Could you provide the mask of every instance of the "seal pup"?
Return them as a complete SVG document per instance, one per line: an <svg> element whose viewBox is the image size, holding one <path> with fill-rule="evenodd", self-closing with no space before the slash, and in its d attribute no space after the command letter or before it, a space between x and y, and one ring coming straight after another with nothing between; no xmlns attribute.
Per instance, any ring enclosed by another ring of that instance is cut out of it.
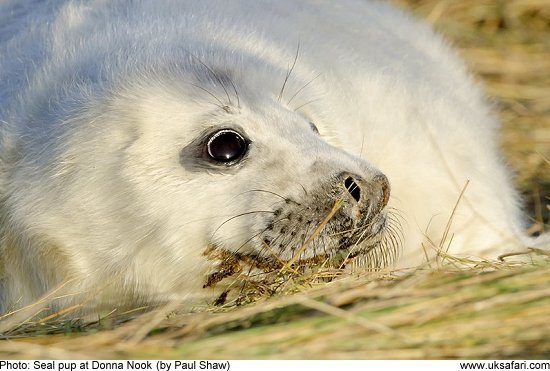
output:
<svg viewBox="0 0 550 371"><path fill-rule="evenodd" d="M455 255L491 257L520 245L523 239L518 199L497 147L498 121L457 55L427 27L383 3L364 1L170 1L7 1L0 4L0 184L1 246L0 311L12 310L50 294L52 310L84 302L88 308L133 306L189 298L233 273L233 267L215 265L211 253L251 260L259 268L266 264L314 264L320 257L343 263L352 256L364 267L388 265L401 251L398 266L415 266L441 247Z"/></svg>

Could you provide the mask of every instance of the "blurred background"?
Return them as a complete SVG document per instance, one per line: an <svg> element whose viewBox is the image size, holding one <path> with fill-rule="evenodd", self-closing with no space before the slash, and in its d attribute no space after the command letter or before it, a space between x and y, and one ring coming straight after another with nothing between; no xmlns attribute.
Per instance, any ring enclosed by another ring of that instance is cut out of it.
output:
<svg viewBox="0 0 550 371"><path fill-rule="evenodd" d="M550 217L550 0L390 0L393 4L406 9L431 24L457 48L477 78L482 81L489 96L496 105L503 123L502 144L507 161L515 172L515 182L523 195L527 212L531 218L531 233L536 234L544 228L549 229Z"/></svg>

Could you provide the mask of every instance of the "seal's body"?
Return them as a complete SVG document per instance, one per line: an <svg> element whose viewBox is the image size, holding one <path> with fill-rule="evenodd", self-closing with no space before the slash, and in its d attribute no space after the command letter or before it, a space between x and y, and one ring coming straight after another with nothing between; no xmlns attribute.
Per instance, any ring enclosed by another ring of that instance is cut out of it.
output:
<svg viewBox="0 0 550 371"><path fill-rule="evenodd" d="M0 5L0 120L2 127L0 152L1 232L1 311L24 305L57 288L66 290L54 306L115 300L116 305L131 305L183 298L201 290L214 267L204 251L214 249L267 261L305 262L341 254L361 256L361 265L381 266L401 251L398 266L414 266L441 249L455 255L492 256L520 244L521 226L516 196L496 146L497 120L460 61L430 29L387 5L366 1L107 1L8 1Z"/></svg>

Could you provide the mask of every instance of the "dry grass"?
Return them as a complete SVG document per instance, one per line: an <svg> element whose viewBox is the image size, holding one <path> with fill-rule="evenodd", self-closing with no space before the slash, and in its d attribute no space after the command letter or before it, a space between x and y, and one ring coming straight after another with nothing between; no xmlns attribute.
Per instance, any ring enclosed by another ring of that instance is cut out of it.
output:
<svg viewBox="0 0 550 371"><path fill-rule="evenodd" d="M519 264L463 261L449 258L436 269L420 269L415 272L392 272L352 275L329 282L319 274L288 279L273 298L263 295L254 297L255 302L235 307L234 302L199 313L185 313L172 306L136 316L126 315L110 316L92 324L52 320L47 323L24 321L2 334L6 340L0 342L0 358L299 358L405 358L545 358L550 353L550 264L548 257L539 251L535 264ZM500 108L504 127L503 144L509 159L516 171L518 184L529 199L533 215L541 224L550 217L545 197L550 195L550 2L546 0L394 0L430 22L453 41L478 76L486 83L488 91Z"/></svg>
<svg viewBox="0 0 550 371"><path fill-rule="evenodd" d="M0 343L0 358L178 358L182 359L205 358L237 359L242 358L332 358L336 359L455 358L541 358L550 353L550 322L548 316L550 305L550 261L542 259L539 264L479 263L456 261L437 270L430 269L404 273L380 273L373 275L351 276L328 283L318 283L304 293L284 295L235 308L219 308L200 313L180 313L172 306L147 313L127 322L122 322L123 316L80 327L63 322L27 323L5 334L12 340Z"/></svg>

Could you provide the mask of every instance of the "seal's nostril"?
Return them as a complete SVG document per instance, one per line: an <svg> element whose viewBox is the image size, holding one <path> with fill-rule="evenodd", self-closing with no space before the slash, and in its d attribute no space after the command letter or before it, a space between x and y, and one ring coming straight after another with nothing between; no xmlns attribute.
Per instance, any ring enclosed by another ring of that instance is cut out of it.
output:
<svg viewBox="0 0 550 371"><path fill-rule="evenodd" d="M345 187L346 189L357 202L359 202L361 194L359 185L350 177L347 177L344 182Z"/></svg>

